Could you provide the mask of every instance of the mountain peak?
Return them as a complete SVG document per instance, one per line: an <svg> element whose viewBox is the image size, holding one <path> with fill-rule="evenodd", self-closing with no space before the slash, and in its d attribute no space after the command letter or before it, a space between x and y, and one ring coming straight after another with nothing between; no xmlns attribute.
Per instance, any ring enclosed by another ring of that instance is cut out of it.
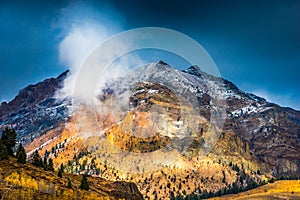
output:
<svg viewBox="0 0 300 200"><path fill-rule="evenodd" d="M190 66L188 69L182 71L184 72L198 77L201 77L202 72L203 73L199 66L195 65Z"/></svg>
<svg viewBox="0 0 300 200"><path fill-rule="evenodd" d="M170 65L165 62L161 60L158 62L158 64L167 65L169 66Z"/></svg>
<svg viewBox="0 0 300 200"><path fill-rule="evenodd" d="M59 81L63 80L67 77L70 72L70 70L67 70L65 71L57 77L58 82Z"/></svg>

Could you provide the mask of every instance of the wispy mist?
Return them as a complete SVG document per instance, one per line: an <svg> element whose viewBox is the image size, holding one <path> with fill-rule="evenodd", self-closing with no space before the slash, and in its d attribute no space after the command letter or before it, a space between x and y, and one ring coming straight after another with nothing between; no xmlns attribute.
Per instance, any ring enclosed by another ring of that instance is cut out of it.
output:
<svg viewBox="0 0 300 200"><path fill-rule="evenodd" d="M71 3L66 7L62 9L60 17L55 25L61 29L61 41L58 47L59 57L60 63L70 69L70 74L65 80L63 89L57 93L58 96L63 98L68 97L74 97L74 88L79 71L81 66L90 53L98 46L112 35L119 32L123 29L120 23L124 22L123 18L114 8L107 4L98 4L94 6L88 5L81 2ZM114 64L112 76L119 76L127 72L129 62L132 60L140 60L138 59L119 59L118 63ZM88 85L88 82L82 82L82 87L75 88L83 91L76 93L84 95L85 89L93 86ZM111 49L107 49L107 51L115 51L112 47ZM114 52L105 52L109 54Z"/></svg>

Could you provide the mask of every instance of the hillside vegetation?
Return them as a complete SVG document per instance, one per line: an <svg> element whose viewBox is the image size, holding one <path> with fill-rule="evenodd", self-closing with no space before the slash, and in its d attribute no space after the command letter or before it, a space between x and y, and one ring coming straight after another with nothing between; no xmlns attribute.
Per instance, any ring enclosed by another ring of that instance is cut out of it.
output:
<svg viewBox="0 0 300 200"><path fill-rule="evenodd" d="M102 200L113 199L128 199L132 200L137 199L143 199L135 184L126 182L114 182L105 180L101 178L91 177L87 177L89 185L89 191L83 190L79 188L81 180L81 176L67 173L63 173L62 178L58 177L57 172L46 171L41 168L36 167L29 163L23 164L17 163L15 158L11 158L8 160L0 160L0 199L44 199L97 199Z"/></svg>

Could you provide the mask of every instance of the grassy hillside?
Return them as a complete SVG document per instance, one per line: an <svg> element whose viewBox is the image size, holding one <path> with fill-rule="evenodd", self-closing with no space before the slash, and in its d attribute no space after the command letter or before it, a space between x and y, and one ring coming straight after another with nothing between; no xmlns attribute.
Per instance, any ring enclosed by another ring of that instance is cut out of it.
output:
<svg viewBox="0 0 300 200"><path fill-rule="evenodd" d="M114 199L128 199L132 200L137 199L143 199L135 184L126 182L114 182L99 178L93 177L88 177L89 187L90 187L89 191L83 190L79 188L80 183L82 176L80 175L74 175L67 173L63 173L62 179L58 177L57 172L44 171L43 169L32 166L30 163L22 164L17 163L15 159L11 158L8 160L4 160L0 161L0 199L70 199L97 199L101 200ZM72 186L68 185L68 180L70 180Z"/></svg>
<svg viewBox="0 0 300 200"><path fill-rule="evenodd" d="M282 180L280 181L276 181L275 183L271 183L248 191L236 194L222 196L224 197L212 198L215 200L230 200L234 199L239 200L279 200L284 199L295 200L299 200L300 198L300 180Z"/></svg>

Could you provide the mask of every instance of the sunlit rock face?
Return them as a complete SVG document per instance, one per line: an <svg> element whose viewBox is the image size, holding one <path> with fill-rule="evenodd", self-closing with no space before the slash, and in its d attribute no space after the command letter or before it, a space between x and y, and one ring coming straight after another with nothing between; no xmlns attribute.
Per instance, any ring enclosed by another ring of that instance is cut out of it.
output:
<svg viewBox="0 0 300 200"><path fill-rule="evenodd" d="M111 113L114 125L103 132L109 141L124 151L139 153L155 152L160 149L174 149L184 155L207 154L205 145L212 146L223 135L218 134L218 127L224 132L232 132L241 140L240 145L259 161L270 166L268 172L273 174L290 173L299 173L299 154L296 149L299 149L299 112L286 108L282 108L274 104L269 103L264 99L255 95L246 93L240 90L231 82L202 72L199 67L193 66L183 71L179 71L161 62L140 66L115 82L109 84L100 95L99 99ZM217 117L216 112L225 119L224 126L213 126ZM284 162L278 162L279 158ZM225 108L225 117L223 112Z"/></svg>
<svg viewBox="0 0 300 200"><path fill-rule="evenodd" d="M138 67L116 81L108 84L102 89L102 93L98 95L99 103L96 110L97 115L102 115L106 112L113 116L114 124L100 133L103 137L99 140L97 152L94 152L99 158L105 160L118 168L125 170L133 171L136 167L136 162L140 162L139 171L152 171L164 165L168 165L174 162L179 156L191 154L191 144L195 141L200 144L198 149L205 145L212 143L218 139L218 132L211 132L209 141L203 134L204 129L208 130L213 128L218 129L217 125L210 126L205 117L200 114L199 106L199 102L200 91L194 86L186 78L186 74L173 68L162 62L158 62ZM205 82L198 80L199 86L206 88ZM104 157L102 152L106 152L108 155ZM144 158L150 158L144 163ZM203 150L202 154L208 153ZM151 160L157 160L152 163ZM124 163L130 163L128 166ZM199 94L198 98L195 94ZM95 142L94 144L89 146L95 146Z"/></svg>

